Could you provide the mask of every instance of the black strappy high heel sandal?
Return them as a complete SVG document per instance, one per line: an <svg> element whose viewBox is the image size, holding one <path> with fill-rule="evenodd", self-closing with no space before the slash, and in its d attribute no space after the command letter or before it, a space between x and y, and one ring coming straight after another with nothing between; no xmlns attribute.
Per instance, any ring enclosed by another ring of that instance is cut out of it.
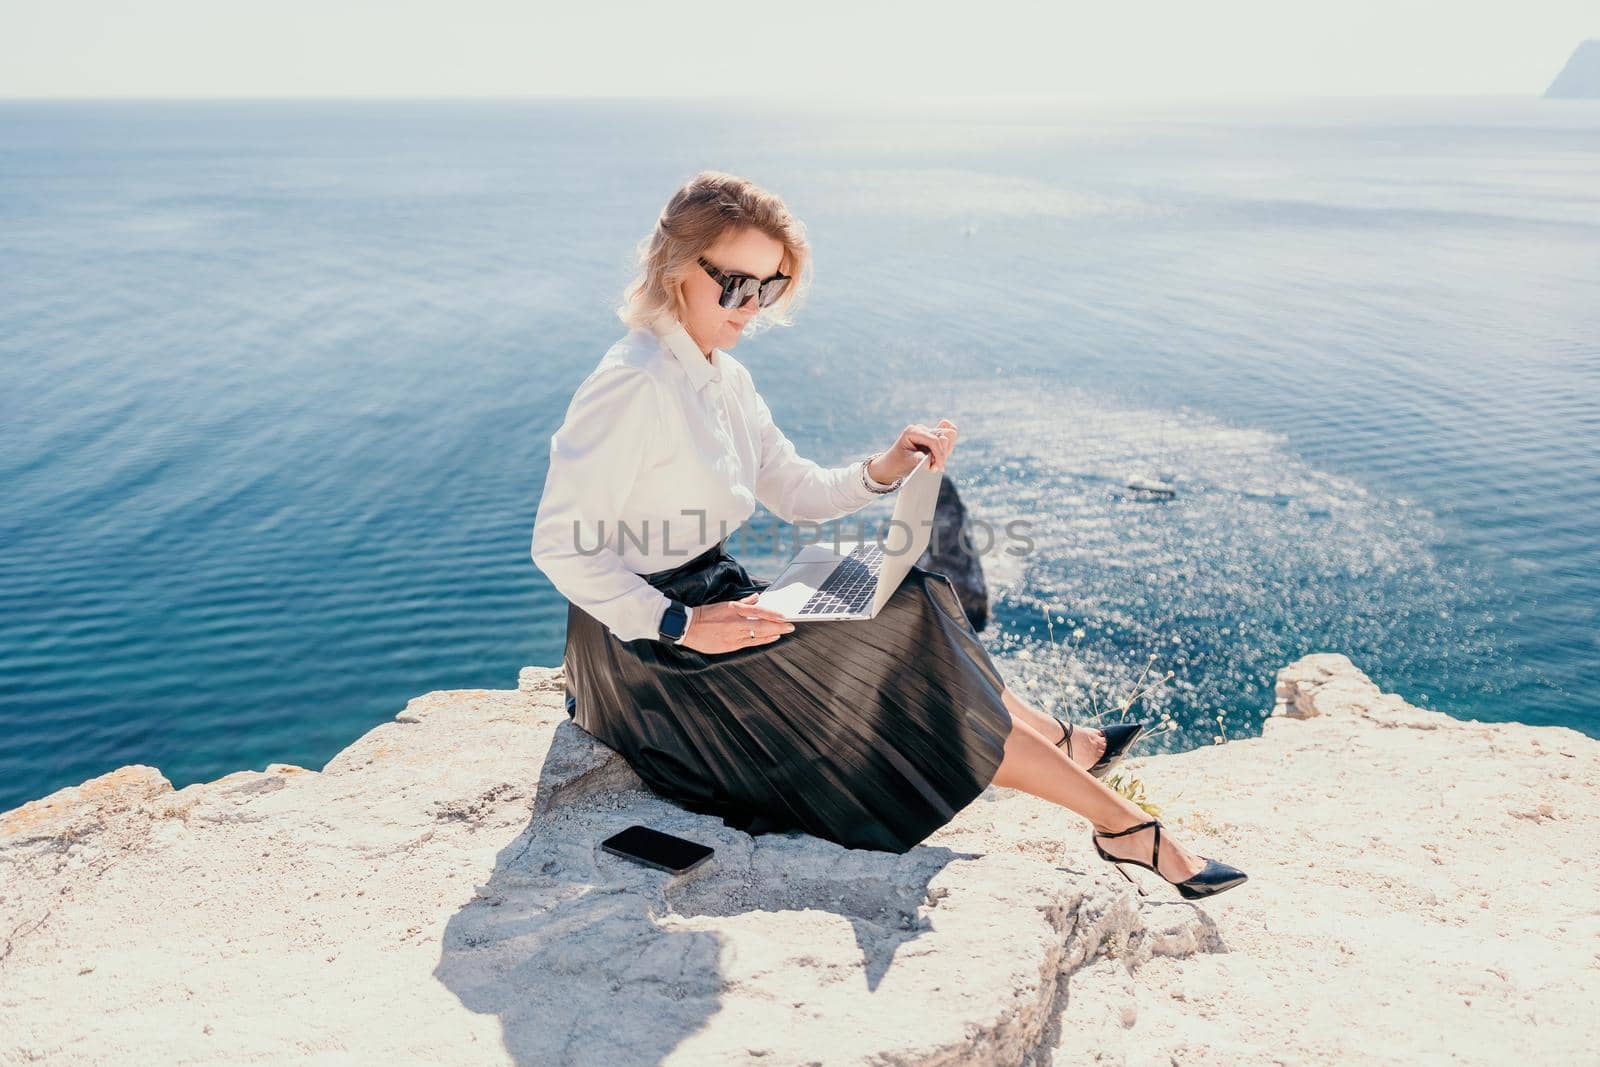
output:
<svg viewBox="0 0 1600 1067"><path fill-rule="evenodd" d="M1247 878L1245 872L1205 856L1206 865L1200 872L1181 882L1170 882L1158 869L1161 838L1161 822L1151 819L1121 831L1109 832L1095 831L1091 840L1101 858L1116 865L1116 869L1144 896L1144 891L1122 867L1123 863L1130 863L1155 873L1177 889L1180 895L1187 899L1197 899L1218 893L1243 883ZM1117 857L1106 852L1099 844L1099 839L1123 837L1153 827L1152 861L1148 864L1136 859Z"/></svg>
<svg viewBox="0 0 1600 1067"><path fill-rule="evenodd" d="M1102 755L1087 771L1096 778L1103 778L1111 768L1123 758L1133 743L1147 727L1148 722L1111 724L1100 728L1105 737L1106 747ZM1056 743L1056 747L1064 747L1070 759L1072 757L1071 740L1073 725L1060 717L1052 716L1064 729L1062 739Z"/></svg>

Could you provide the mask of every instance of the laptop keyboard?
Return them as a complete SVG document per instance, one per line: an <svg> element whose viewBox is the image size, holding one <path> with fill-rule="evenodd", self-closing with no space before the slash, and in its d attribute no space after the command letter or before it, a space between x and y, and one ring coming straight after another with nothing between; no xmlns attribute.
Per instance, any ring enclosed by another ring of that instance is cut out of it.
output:
<svg viewBox="0 0 1600 1067"><path fill-rule="evenodd" d="M869 541L860 545L841 561L824 582L797 611L798 615L808 615L841 612L851 613L864 611L870 604L875 594L883 557L883 545L876 541Z"/></svg>

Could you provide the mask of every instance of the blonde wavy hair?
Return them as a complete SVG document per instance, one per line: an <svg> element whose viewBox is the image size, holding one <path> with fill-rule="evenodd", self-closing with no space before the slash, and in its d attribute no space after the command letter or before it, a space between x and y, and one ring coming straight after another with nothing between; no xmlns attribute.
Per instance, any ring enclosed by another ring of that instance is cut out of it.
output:
<svg viewBox="0 0 1600 1067"><path fill-rule="evenodd" d="M694 175L674 193L660 213L652 232L638 243L636 251L639 273L626 287L622 304L616 308L617 315L628 328L648 328L658 317L669 313L682 318L686 309L680 283L692 271L702 271L696 259L726 233L752 226L785 246L778 270L793 279L770 308L761 309L749 326L752 333L773 325L793 325L793 316L810 284L811 256L803 224L791 215L781 198L746 179L720 171L704 170Z"/></svg>

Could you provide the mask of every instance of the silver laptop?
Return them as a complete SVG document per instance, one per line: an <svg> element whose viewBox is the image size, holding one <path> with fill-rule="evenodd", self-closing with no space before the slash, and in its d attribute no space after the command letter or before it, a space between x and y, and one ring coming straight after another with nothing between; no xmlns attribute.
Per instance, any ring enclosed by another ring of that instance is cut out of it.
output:
<svg viewBox="0 0 1600 1067"><path fill-rule="evenodd" d="M781 612L791 622L871 619L876 616L929 545L941 477L928 469L929 456L924 454L897 491L892 523L882 540L840 541L836 552L833 544L810 544L797 553L777 578L757 597L757 605Z"/></svg>

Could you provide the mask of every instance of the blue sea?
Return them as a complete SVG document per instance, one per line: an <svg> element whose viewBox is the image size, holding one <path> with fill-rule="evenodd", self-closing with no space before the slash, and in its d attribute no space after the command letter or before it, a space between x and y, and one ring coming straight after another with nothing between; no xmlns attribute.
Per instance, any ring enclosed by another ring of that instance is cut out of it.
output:
<svg viewBox="0 0 1600 1067"><path fill-rule="evenodd" d="M1028 551L985 555L996 618L982 636L1013 686L1039 704L1082 719L1170 671L1133 709L1178 723L1152 747L1188 748L1259 733L1277 669L1308 651L1343 651L1385 689L1461 717L1600 729L1600 102L1467 97L1200 103L888 102L866 106L597 100L0 102L0 811L133 762L157 766L177 787L277 761L314 767L430 689L514 688L520 666L561 662L565 605L527 555L551 436L576 385L623 330L614 314L634 253L672 189L701 167L742 173L780 193L806 225L818 271L795 325L745 337L736 348L801 454L830 465L886 444L905 422L951 417L963 430L951 473L976 519L1028 529ZM1125 488L1131 474L1170 477L1176 497L1152 502ZM770 578L779 541L762 536L740 558Z"/></svg>

